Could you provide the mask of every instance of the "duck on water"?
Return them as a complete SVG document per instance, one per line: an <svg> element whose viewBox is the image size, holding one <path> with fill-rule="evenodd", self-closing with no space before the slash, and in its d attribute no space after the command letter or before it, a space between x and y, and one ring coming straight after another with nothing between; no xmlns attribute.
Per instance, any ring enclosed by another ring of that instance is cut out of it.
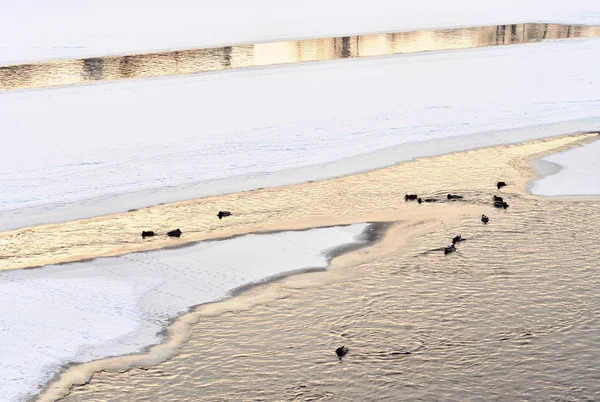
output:
<svg viewBox="0 0 600 402"><path fill-rule="evenodd" d="M142 231L142 238L155 236L155 232L153 231Z"/></svg>
<svg viewBox="0 0 600 402"><path fill-rule="evenodd" d="M509 203L508 205L505 201L494 201L494 207L499 208L503 208L505 209L509 207Z"/></svg>
<svg viewBox="0 0 600 402"><path fill-rule="evenodd" d="M221 218L231 216L231 211L219 211L219 213L217 215L219 219L223 219Z"/></svg>
<svg viewBox="0 0 600 402"><path fill-rule="evenodd" d="M444 248L444 254L448 254L453 252L456 251L456 248L454 244L451 245Z"/></svg>
<svg viewBox="0 0 600 402"><path fill-rule="evenodd" d="M339 359L341 360L343 356L344 356L348 353L349 349L345 346L344 346L337 348L335 352Z"/></svg>
<svg viewBox="0 0 600 402"><path fill-rule="evenodd" d="M170 231L166 234L170 237L180 237L182 233L180 229L176 229L171 231Z"/></svg>

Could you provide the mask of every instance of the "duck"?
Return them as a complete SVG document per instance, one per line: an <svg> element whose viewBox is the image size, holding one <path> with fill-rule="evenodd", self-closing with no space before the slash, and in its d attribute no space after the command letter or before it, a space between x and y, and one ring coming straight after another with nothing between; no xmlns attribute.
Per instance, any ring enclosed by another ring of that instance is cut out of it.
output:
<svg viewBox="0 0 600 402"><path fill-rule="evenodd" d="M417 200L418 196L419 195L413 194L406 194L404 198L406 200L404 201L413 200Z"/></svg>
<svg viewBox="0 0 600 402"><path fill-rule="evenodd" d="M485 215L482 215L481 220L484 224L487 224L489 222L489 218Z"/></svg>
<svg viewBox="0 0 600 402"><path fill-rule="evenodd" d="M504 209L508 208L509 205L506 202L502 201L494 201L494 207L499 208L504 208Z"/></svg>
<svg viewBox="0 0 600 402"><path fill-rule="evenodd" d="M460 235L453 237L452 244L454 245L459 242L463 240L462 239L461 235Z"/></svg>
<svg viewBox="0 0 600 402"><path fill-rule="evenodd" d="M444 253L446 254L451 253L457 250L454 244L451 245L446 247L445 246Z"/></svg>
<svg viewBox="0 0 600 402"><path fill-rule="evenodd" d="M495 195L494 194L493 199L494 201L498 201L502 202L503 200L503 198Z"/></svg>
<svg viewBox="0 0 600 402"><path fill-rule="evenodd" d="M423 199L422 198L418 198L418 200L417 200L420 205L423 202L431 203L433 202L437 202L438 200L433 198Z"/></svg>
<svg viewBox="0 0 600 402"><path fill-rule="evenodd" d="M447 197L448 200L455 199L461 199L464 197L459 195L448 194Z"/></svg>
<svg viewBox="0 0 600 402"><path fill-rule="evenodd" d="M500 181L498 182L497 183L497 188L500 189L505 186L507 185L504 181Z"/></svg>
<svg viewBox="0 0 600 402"><path fill-rule="evenodd" d="M180 229L178 227L178 229L170 231L166 234L170 237L180 237L182 233Z"/></svg>
<svg viewBox="0 0 600 402"><path fill-rule="evenodd" d="M348 353L349 349L347 347L343 346L338 348L337 348L335 352L339 359L341 360L343 356L344 356Z"/></svg>
<svg viewBox="0 0 600 402"><path fill-rule="evenodd" d="M219 219L222 219L224 217L231 216L231 212L229 211L219 211L219 213L217 215Z"/></svg>
<svg viewBox="0 0 600 402"><path fill-rule="evenodd" d="M142 238L155 236L155 233L152 231L142 231Z"/></svg>

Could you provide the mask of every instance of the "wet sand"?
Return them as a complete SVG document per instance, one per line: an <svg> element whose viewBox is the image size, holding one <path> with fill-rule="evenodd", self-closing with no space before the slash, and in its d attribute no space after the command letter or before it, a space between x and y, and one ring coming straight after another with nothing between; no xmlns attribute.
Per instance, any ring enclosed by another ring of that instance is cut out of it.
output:
<svg viewBox="0 0 600 402"><path fill-rule="evenodd" d="M317 182L231 194L145 208L125 213L8 231L0 233L0 270L36 267L170 247L175 247L203 240L229 238L237 235L282 230L294 230L356 223L390 221L408 219L416 213L424 213L423 206L403 201L404 194L418 192L422 195L444 197L448 191L462 191L468 199L479 198L490 185L501 179L515 184L511 187L525 186L530 166L512 167L513 161L520 158L533 158L537 155L556 152L572 146L597 139L597 135L588 133L558 137L547 140L528 142L522 145L488 148L430 158L425 158L370 172ZM179 238L168 238L166 232L179 227L184 234ZM219 210L231 210L232 216L219 220L216 215ZM158 236L142 239L142 230L154 230ZM467 184L461 177L473 177ZM461 207L452 202L451 209ZM500 171L498 166L509 165Z"/></svg>
<svg viewBox="0 0 600 402"><path fill-rule="evenodd" d="M600 240L589 218L600 213L599 201L546 200L526 194L526 185L535 175L529 160L598 138L596 134L579 134L515 145L483 149L417 160L362 174L314 183L237 194L156 207L171 217L196 217L219 205L235 205L233 219L221 222L229 227L218 230L209 219L197 219L195 224L208 226L213 237L225 237L249 231L292 229L356 222L394 222L381 241L368 248L352 251L333 259L330 271L297 275L252 288L227 301L202 306L176 320L167 330L168 341L151 349L147 355L128 356L71 367L39 399L52 400L70 391L66 400L286 400L291 399L396 400L400 394L411 399L511 399L515 397L585 399L600 394L597 375L598 351L597 317L600 306L595 295L600 280L596 268L600 255L594 245ZM403 194L414 193L443 198L447 192L463 194L465 201L428 204L404 203ZM458 252L445 257L440 249L459 233L468 240L459 244ZM510 202L508 211L491 208L491 195L500 193ZM352 350L341 366L333 350L344 342ZM123 214L118 216L131 228L140 217ZM116 220L106 217L86 221L102 226ZM77 233L77 222L67 223L66 233ZM494 185L500 179L510 184L499 192ZM491 217L488 226L479 222L481 212Z"/></svg>

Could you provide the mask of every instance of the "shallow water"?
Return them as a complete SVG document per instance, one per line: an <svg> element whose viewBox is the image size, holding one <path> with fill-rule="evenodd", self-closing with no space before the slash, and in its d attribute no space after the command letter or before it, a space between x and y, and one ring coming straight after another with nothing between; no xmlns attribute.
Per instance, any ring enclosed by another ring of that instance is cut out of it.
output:
<svg viewBox="0 0 600 402"><path fill-rule="evenodd" d="M417 238L408 253L395 253L380 259L344 268L343 281L299 288L285 287L286 297L266 306L204 318L192 327L192 336L175 358L148 370L134 369L123 374L103 373L95 375L90 385L74 389L66 400L237 400L524 400L598 400L600 396L600 304L597 291L600 287L598 233L587 216L600 214L600 203L576 203L519 199L517 208L496 214L489 225L483 226L476 217L465 218L457 228L444 228ZM447 242L458 231L468 238L455 254L447 256L429 250ZM341 363L332 351L343 344L351 350Z"/></svg>
<svg viewBox="0 0 600 402"><path fill-rule="evenodd" d="M597 134L579 134L511 146L494 147L423 159L369 172L311 183L230 194L150 207L126 213L9 231L0 232L0 270L22 268L76 261L88 258L103 257L175 246L197 241L263 231L300 229L356 223L415 219L421 214L439 218L462 210L463 206L458 203L440 202L446 207L420 208L414 203L404 203L404 194L417 191L426 196L445 197L447 192L461 190L470 200L487 192L490 185L501 179L514 184L515 188L524 187L529 176L530 165L511 167L515 160L534 157L538 153L556 152L566 147L598 139ZM164 235L174 224L184 232L176 241ZM233 216L220 220L215 216L220 209L232 210ZM152 230L162 235L144 239L139 235L144 230Z"/></svg>
<svg viewBox="0 0 600 402"><path fill-rule="evenodd" d="M341 59L346 58L446 50L538 42L545 40L600 36L600 27L575 25L530 23L416 31L262 43L156 53L66 60L60 60L0 67L0 91L63 85L81 84L103 81L175 75L292 63Z"/></svg>
<svg viewBox="0 0 600 402"><path fill-rule="evenodd" d="M73 388L66 400L405 400L596 400L600 398L600 313L599 234L591 217L600 214L600 201L549 200L532 197L523 190L532 173L526 167L526 158L557 143L557 139L518 146L493 148L421 160L361 175L350 176L354 186L340 187L340 180L329 181L330 188L347 188L344 211L359 216L362 197L371 198L371 207L382 207L373 187L377 178L405 183L416 191L430 194L436 185L467 196L467 201L417 206L408 202L410 220L394 224L378 244L334 259L330 272L305 274L257 288L229 302L200 308L192 322L190 338L174 357L159 365L132 369L123 373L107 371L94 374L89 384ZM465 238L455 253L445 256L440 249L459 233ZM492 194L500 194L511 204L507 211L490 207ZM345 344L351 351L340 363L333 350ZM509 186L497 192L491 179L506 179ZM484 226L479 219L482 208L491 221Z"/></svg>

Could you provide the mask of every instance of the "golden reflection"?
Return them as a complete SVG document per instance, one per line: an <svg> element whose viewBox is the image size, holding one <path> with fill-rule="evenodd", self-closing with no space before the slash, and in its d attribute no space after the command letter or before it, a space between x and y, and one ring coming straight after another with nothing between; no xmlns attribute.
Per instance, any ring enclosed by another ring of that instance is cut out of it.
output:
<svg viewBox="0 0 600 402"><path fill-rule="evenodd" d="M600 27L553 24L514 24L475 27L431 30L313 39L297 40L230 46L215 48L176 51L134 55L100 57L70 60L57 60L32 64L16 65L0 67L0 91L62 85L83 84L91 82L197 73L249 67L340 59L354 57L378 56L396 54L538 42L542 40L600 36Z"/></svg>

